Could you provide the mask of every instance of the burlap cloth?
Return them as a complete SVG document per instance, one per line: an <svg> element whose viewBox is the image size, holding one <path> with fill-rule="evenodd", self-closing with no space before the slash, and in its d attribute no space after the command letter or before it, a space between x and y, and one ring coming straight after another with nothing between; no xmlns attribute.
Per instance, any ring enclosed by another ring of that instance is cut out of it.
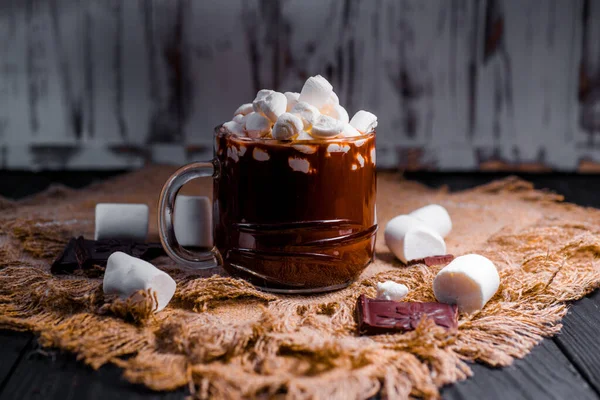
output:
<svg viewBox="0 0 600 400"><path fill-rule="evenodd" d="M458 335L452 335L424 320L414 333L360 337L356 335L353 311L358 294L375 295L375 283L389 278L405 284L411 289L407 300L434 301L431 285L437 269L419 265L406 267L394 260L384 244L380 228L377 245L377 259L356 283L336 293L310 297L277 296L258 291L245 282L222 276L205 277L176 270L165 256L155 263L173 275L179 286L167 310L152 316L152 296L138 295L124 302L103 297L100 277L50 275L49 264L72 235L93 236L94 205L99 202L148 202L154 215L160 186L174 169L165 167L150 167L80 191L57 187L18 203L0 199L0 328L38 332L41 344L70 351L94 369L111 362L122 368L125 379L158 390L169 390L188 385L192 394L199 397L217 397L366 398L379 392L390 398L439 397L438 387L471 376L468 360L502 367L525 355L544 337L558 333L568 302L582 297L599 286L600 211L561 203L561 196L534 190L529 183L511 178L459 193L430 189L392 174L380 174L378 185L378 215L381 228L391 217L433 202L446 206L452 217L455 229L447 239L448 250L456 255L474 251L492 259L501 271L501 289L480 313L460 316ZM184 190L189 193L200 193L210 187L206 180ZM156 236L156 217L152 218L151 236Z"/></svg>

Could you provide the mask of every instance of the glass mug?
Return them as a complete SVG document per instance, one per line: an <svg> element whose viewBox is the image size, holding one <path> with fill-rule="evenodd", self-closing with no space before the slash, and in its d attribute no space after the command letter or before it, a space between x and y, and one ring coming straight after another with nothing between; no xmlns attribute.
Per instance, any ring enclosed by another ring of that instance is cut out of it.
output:
<svg viewBox="0 0 600 400"><path fill-rule="evenodd" d="M196 162L182 167L167 180L161 192L159 206L159 231L162 244L168 255L179 264L195 269L204 269L220 265L231 275L245 279L263 290L280 293L315 293L340 289L352 283L373 259L377 226L375 211L376 189L375 148L376 132L361 136L300 142L282 141L271 139L239 137L226 131L222 126L215 129L214 160L207 162ZM193 253L181 247L177 242L172 224L175 200L178 192L185 183L200 177L213 177L213 229L214 247L205 253Z"/></svg>

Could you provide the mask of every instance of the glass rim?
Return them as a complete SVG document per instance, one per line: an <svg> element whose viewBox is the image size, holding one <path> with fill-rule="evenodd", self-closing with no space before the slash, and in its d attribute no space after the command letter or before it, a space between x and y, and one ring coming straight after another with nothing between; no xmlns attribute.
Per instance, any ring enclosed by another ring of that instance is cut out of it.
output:
<svg viewBox="0 0 600 400"><path fill-rule="evenodd" d="M270 138L252 138L245 136L238 136L226 130L222 130L223 124L219 124L214 129L215 136L222 135L233 137L241 141L252 143L277 144L287 145L300 144L313 144L334 143L338 143L341 141L353 143L363 140L367 140L376 136L376 129L369 133L357 136L347 137L338 137L322 139L300 140L285 140Z"/></svg>

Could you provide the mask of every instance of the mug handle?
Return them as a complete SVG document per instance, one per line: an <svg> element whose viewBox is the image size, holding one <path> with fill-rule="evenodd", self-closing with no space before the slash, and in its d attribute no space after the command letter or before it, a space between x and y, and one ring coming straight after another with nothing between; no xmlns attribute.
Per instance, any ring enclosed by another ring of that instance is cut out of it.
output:
<svg viewBox="0 0 600 400"><path fill-rule="evenodd" d="M194 270L207 269L222 265L222 257L214 245L211 250L199 253L192 252L183 248L178 242L175 235L173 224L173 215L175 200L178 193L183 185L196 178L207 177L217 178L220 170L218 160L214 159L206 162L197 162L186 165L179 169L167 180L162 189L160 196L158 214L158 220L159 234L162 245L168 256L178 264Z"/></svg>

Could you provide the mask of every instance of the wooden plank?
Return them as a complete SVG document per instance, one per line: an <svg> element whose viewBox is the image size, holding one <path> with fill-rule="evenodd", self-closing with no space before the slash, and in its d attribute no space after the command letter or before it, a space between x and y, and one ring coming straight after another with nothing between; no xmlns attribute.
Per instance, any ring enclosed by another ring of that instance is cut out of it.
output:
<svg viewBox="0 0 600 400"><path fill-rule="evenodd" d="M600 138L598 134L600 130L600 47L597 39L600 34L600 3L596 1L585 0L582 21L583 35L581 49L581 66L579 84L579 101L575 106L578 112L578 130L576 134L577 149L580 159L580 169L587 168L594 172L599 170L598 164L600 160Z"/></svg>
<svg viewBox="0 0 600 400"><path fill-rule="evenodd" d="M531 163L551 166L557 169L575 170L578 160L575 142L577 111L575 107L579 75L582 31L581 21L583 0L548 0L543 2L504 0L488 0L486 51L480 58L477 69L476 128L476 143L482 147L483 162L495 155L505 162L514 164Z"/></svg>
<svg viewBox="0 0 600 400"><path fill-rule="evenodd" d="M597 292L575 303L563 321L563 328L558 336L554 339L556 343L574 365L582 376L592 385L596 392L600 394L600 343L599 339L600 325L600 292Z"/></svg>
<svg viewBox="0 0 600 400"><path fill-rule="evenodd" d="M216 7L212 2L181 0L181 16L183 23L183 52L185 59L186 79L183 83L187 86L185 94L189 105L184 114L184 128L186 144L203 144L212 149L213 128L219 124L232 118L232 114L239 105L253 100L256 90L253 86L250 63L251 57L247 42L251 41L252 37L246 37L248 26L253 20L249 15L252 4L244 9L242 0L229 0ZM279 2L270 2L275 8Z"/></svg>
<svg viewBox="0 0 600 400"><path fill-rule="evenodd" d="M25 350L33 337L32 335L28 333L0 330L0 343L2 350L2 361L0 364L0 395L1 397L3 387L5 386L12 376L14 370L24 354Z"/></svg>
<svg viewBox="0 0 600 400"><path fill-rule="evenodd" d="M515 360L514 365L500 369L494 369L480 365L473 365L474 378L453 385L442 390L442 397L447 400L472 399L500 400L509 399L548 399L563 400L568 398L579 399L596 399L600 398L593 390L551 340L544 340L541 344L534 348L531 353L521 360Z"/></svg>
<svg viewBox="0 0 600 400"><path fill-rule="evenodd" d="M412 1L404 0L397 27L400 38L397 69L388 72L393 76L397 89L402 95L402 107L399 111L400 119L394 126L399 127L405 147L425 148L433 154L432 161L437 167L447 169L468 169L476 166L473 151L469 147L471 123L471 95L473 83L471 79L475 50L473 43L477 26L477 13L476 2L468 0L440 1Z"/></svg>
<svg viewBox="0 0 600 400"><path fill-rule="evenodd" d="M27 77L23 70L26 58L26 33L27 27L25 10L20 0L0 0L0 6L3 10L0 14L0 142L12 148L28 142L30 134L28 111L29 107L28 100L28 88ZM13 167L28 166L27 160L12 157L7 150L4 161L6 167Z"/></svg>
<svg viewBox="0 0 600 400"><path fill-rule="evenodd" d="M93 141L103 143L122 143L127 136L127 128L124 121L121 107L122 97L121 52L120 46L123 39L122 22L122 2L95 0L90 0L84 2L84 23L86 82L85 131L88 143Z"/></svg>
<svg viewBox="0 0 600 400"><path fill-rule="evenodd" d="M149 69L149 86L151 105L150 127L145 139L145 143L183 143L183 132L182 122L189 109L188 104L192 99L186 90L188 86L187 71L183 48L183 17L184 9L182 0L155 0L150 2L144 2L145 30L146 40L148 44L147 62Z"/></svg>
<svg viewBox="0 0 600 400"><path fill-rule="evenodd" d="M181 399L190 393L185 389L167 393L153 392L141 386L130 384L122 378L120 370L113 366L107 366L95 371L75 359L72 355L50 350L42 350L37 347L37 343L34 339L26 348L26 354L14 370L12 377L8 381L0 394L1 398L14 399L28 399L42 396L49 399L62 399L67 400L74 399L166 399Z"/></svg>

